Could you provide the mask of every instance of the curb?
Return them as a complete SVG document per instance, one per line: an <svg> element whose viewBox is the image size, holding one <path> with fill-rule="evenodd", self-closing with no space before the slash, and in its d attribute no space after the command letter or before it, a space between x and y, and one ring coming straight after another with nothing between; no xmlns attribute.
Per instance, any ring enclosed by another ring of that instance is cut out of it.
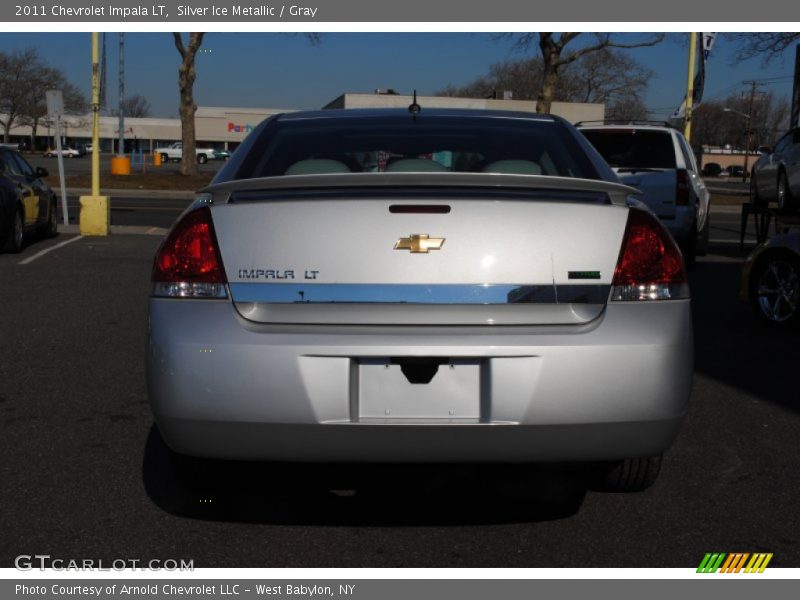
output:
<svg viewBox="0 0 800 600"><path fill-rule="evenodd" d="M722 195L739 196L749 196L750 194L749 190L744 190L727 188L715 187L707 186L707 190L711 193Z"/></svg>
<svg viewBox="0 0 800 600"><path fill-rule="evenodd" d="M168 232L167 228L151 226L140 226L110 225L110 234L117 235L145 235L164 236ZM71 234L80 235L80 230L79 225L75 224L69 225L58 225L58 232L62 234ZM102 236L86 236L89 237L104 237Z"/></svg>
<svg viewBox="0 0 800 600"><path fill-rule="evenodd" d="M713 199L710 210L710 214L733 214L740 215L742 210L741 205L736 204L728 205L713 205Z"/></svg>
<svg viewBox="0 0 800 600"><path fill-rule="evenodd" d="M143 189L101 189L101 195L112 197L139 197L143 195L166 199L185 199L190 200L194 199L196 195L196 191L188 190L165 190ZM76 196L87 196L91 195L91 189L87 188L67 188L67 195Z"/></svg>

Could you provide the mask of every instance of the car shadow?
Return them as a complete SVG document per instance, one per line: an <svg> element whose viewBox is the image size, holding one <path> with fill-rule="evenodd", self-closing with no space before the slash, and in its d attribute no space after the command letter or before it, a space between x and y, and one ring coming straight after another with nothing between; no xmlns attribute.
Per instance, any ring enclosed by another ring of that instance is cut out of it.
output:
<svg viewBox="0 0 800 600"><path fill-rule="evenodd" d="M752 307L738 300L742 264L738 261L719 261L715 262L698 262L690 274L695 345L695 371L751 394L764 400L800 413L800 371L792 366L798 347L798 331L780 329L761 322L755 315ZM715 254L727 258L743 258L744 254L735 247L729 247L725 251L715 249Z"/></svg>
<svg viewBox="0 0 800 600"><path fill-rule="evenodd" d="M146 493L159 508L175 516L215 521L273 524L344 526L386 526L492 524L545 521L566 518L578 512L586 494L588 482L583 475L527 465L436 465L310 464L216 461L204 461L202 471L194 473L190 482L176 469L173 455L166 446L157 429L152 426L145 445L142 472Z"/></svg>

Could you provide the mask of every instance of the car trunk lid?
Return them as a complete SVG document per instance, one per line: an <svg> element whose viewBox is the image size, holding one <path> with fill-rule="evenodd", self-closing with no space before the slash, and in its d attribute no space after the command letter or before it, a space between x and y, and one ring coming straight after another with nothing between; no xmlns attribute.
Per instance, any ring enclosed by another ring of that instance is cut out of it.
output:
<svg viewBox="0 0 800 600"><path fill-rule="evenodd" d="M576 325L591 321L601 313L606 303L626 224L627 207L611 205L605 191L524 190L505 196L502 190L419 188L412 192L402 188L368 188L270 193L258 191L232 193L225 203L212 206L214 224L233 301L243 318L265 323L429 325L489 324ZM629 191L616 185L616 193Z"/></svg>

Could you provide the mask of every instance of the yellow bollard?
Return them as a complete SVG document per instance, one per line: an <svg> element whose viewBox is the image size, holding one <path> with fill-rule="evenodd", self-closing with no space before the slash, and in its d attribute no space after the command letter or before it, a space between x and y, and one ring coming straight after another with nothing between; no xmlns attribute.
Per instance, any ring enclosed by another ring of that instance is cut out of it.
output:
<svg viewBox="0 0 800 600"><path fill-rule="evenodd" d="M130 157L126 156L116 156L111 158L111 175L130 175L131 171L131 164Z"/></svg>
<svg viewBox="0 0 800 600"><path fill-rule="evenodd" d="M159 168L162 164L162 158L161 153L155 152L153 154L153 165Z"/></svg>
<svg viewBox="0 0 800 600"><path fill-rule="evenodd" d="M106 196L82 196L79 198L80 208L79 227L81 235L88 236L104 236L109 234L110 212L110 198Z"/></svg>

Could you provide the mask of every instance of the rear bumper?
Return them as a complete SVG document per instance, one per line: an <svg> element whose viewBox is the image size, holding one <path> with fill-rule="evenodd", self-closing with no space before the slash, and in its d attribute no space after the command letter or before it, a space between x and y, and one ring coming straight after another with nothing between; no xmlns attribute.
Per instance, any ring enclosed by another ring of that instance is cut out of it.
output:
<svg viewBox="0 0 800 600"><path fill-rule="evenodd" d="M239 316L229 302L155 299L150 302L150 333L147 358L148 386L154 415L164 439L173 450L190 455L237 459L319 461L499 461L503 462L604 460L658 454L670 445L686 412L692 377L692 339L689 301L610 304L599 318L583 326L506 327L453 327L273 326L253 324ZM463 388L453 373L436 374L430 384L411 384L395 377L381 393L381 376L373 370L383 359L414 356L452 358L456 374L464 361L473 383Z"/></svg>
<svg viewBox="0 0 800 600"><path fill-rule="evenodd" d="M606 461L629 457L658 455L667 448L679 431L682 417L645 422L557 425L401 425L351 424L297 425L160 418L158 422L160 433L172 449L183 454L225 459L264 460L307 462L416 462L421 463L444 462L497 463Z"/></svg>

